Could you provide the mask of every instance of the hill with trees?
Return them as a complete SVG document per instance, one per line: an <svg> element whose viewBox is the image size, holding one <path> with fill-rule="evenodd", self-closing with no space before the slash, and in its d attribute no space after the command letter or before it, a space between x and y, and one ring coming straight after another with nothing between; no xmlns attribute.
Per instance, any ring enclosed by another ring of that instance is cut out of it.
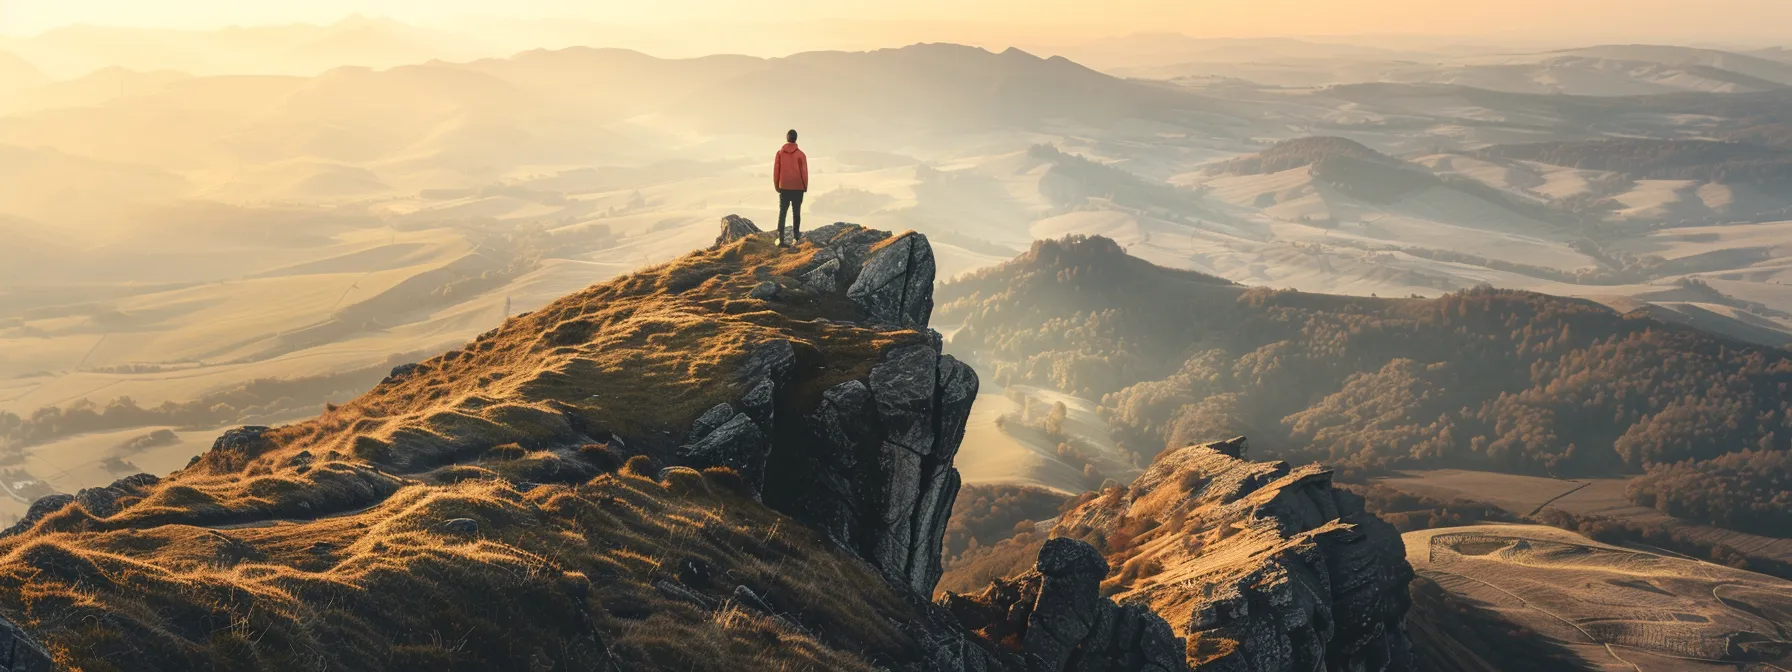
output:
<svg viewBox="0 0 1792 672"><path fill-rule="evenodd" d="M1607 475L1692 460L1707 460L1746 448L1783 452L1792 438L1792 362L1781 349L1751 345L1638 315L1625 315L1588 301L1515 291L1473 289L1434 299L1348 297L1244 287L1197 273L1163 268L1129 256L1114 242L1097 236L1039 242L1019 258L942 286L938 296L941 319L963 323L950 346L982 360L996 382L1044 385L1099 400L1115 439L1147 458L1162 449L1242 434L1286 458L1323 461L1358 477L1405 467L1460 467L1543 475Z"/></svg>
<svg viewBox="0 0 1792 672"><path fill-rule="evenodd" d="M1689 461L1657 465L1627 486L1627 495L1639 505L1649 506L1671 516L1701 521L1729 529L1771 536L1786 536L1792 529L1792 454L1784 450L1762 449L1731 453L1706 461Z"/></svg>

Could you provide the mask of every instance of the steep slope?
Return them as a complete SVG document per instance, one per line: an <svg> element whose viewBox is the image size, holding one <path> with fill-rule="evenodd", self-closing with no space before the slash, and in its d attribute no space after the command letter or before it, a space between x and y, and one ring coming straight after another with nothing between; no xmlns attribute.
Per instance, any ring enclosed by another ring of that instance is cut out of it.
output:
<svg viewBox="0 0 1792 672"><path fill-rule="evenodd" d="M797 252L783 253L741 219L716 247L579 292L490 332L464 348L397 370L369 393L314 420L284 427L232 429L185 469L163 479L140 474L108 487L44 500L0 541L0 614L21 629L39 664L100 669L812 669L985 669L997 660L924 600L938 576L940 542L958 481L951 465L977 384L972 370L937 352L939 339L926 329L933 275L931 249L919 234L896 236L846 225L818 228Z"/></svg>

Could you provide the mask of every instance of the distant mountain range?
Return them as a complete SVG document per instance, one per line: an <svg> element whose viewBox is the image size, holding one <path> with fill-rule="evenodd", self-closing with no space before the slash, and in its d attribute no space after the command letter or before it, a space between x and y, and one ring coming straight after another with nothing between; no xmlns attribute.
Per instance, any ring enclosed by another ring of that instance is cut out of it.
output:
<svg viewBox="0 0 1792 672"><path fill-rule="evenodd" d="M648 114L661 132L776 135L789 126L838 135L898 137L998 129L1043 129L1043 124L1107 125L1131 118L1170 118L1207 105L1199 95L1170 86L1116 79L1060 58L1043 59L1015 50L998 53L954 45L919 45L871 52L815 52L779 59L721 56L693 59L659 59L634 52L578 48L457 64L437 62L386 69L336 68L315 77L239 76L184 77L176 73L143 73L110 69L79 79L42 87L15 100L15 115L0 118L0 143L56 145L103 159L175 167L296 157L368 167L375 163L405 185L404 175L458 169L481 181L519 164L573 165L591 156L646 157L662 151L619 134L606 125Z"/></svg>
<svg viewBox="0 0 1792 672"><path fill-rule="evenodd" d="M1452 84L1505 92L1609 96L1645 95L1679 92L1731 93L1770 90L1792 85L1792 63L1754 55L1708 49L1655 45L1610 45L1529 53L1502 53L1485 50L1466 53L1422 53L1287 41L1258 45L1247 41L1231 48L1191 47L1175 53L1186 60L1160 53L1157 62L1134 61L1105 68L1121 76L1200 82L1204 79L1238 79L1270 85L1309 86L1376 81L1422 84Z"/></svg>
<svg viewBox="0 0 1792 672"><path fill-rule="evenodd" d="M101 68L121 66L144 70L173 70L202 74L284 74L311 75L333 67L356 65L385 68L437 59L464 60L502 51L472 38L409 25L395 20L354 16L328 25L296 24L224 28L215 30L152 29L77 25L60 28L28 38L0 39L0 49L21 54L58 79L73 78Z"/></svg>

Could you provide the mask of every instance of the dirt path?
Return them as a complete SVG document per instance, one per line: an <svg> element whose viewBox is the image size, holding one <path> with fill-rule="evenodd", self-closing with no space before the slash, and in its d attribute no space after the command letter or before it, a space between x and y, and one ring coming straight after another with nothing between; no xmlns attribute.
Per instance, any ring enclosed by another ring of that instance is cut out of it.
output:
<svg viewBox="0 0 1792 672"><path fill-rule="evenodd" d="M1575 493L1593 484L1590 482L1584 482L1577 486L1554 496L1537 505L1534 509L1527 514L1527 517L1537 516L1544 508L1559 500Z"/></svg>

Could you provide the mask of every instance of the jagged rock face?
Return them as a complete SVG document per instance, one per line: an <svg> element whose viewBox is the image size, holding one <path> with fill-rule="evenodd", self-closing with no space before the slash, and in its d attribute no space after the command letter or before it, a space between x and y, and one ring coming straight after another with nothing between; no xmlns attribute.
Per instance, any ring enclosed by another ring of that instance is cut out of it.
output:
<svg viewBox="0 0 1792 672"><path fill-rule="evenodd" d="M730 214L722 218L720 232L715 242L717 246L727 244L754 234L762 232L752 221L737 215Z"/></svg>
<svg viewBox="0 0 1792 672"><path fill-rule="evenodd" d="M940 352L940 340L930 332L924 342L889 348L862 377L831 384L806 413L781 413L778 409L795 407L794 392L809 383L794 369L795 355L789 343L773 342L756 351L735 375L740 400L710 408L695 421L677 454L684 465L733 467L766 504L806 522L869 561L893 583L924 597L930 595L942 572L940 554L947 517L961 482L953 464L978 387L977 375L968 366ZM846 282L865 322L889 328L925 329L930 315L934 266L927 240L915 233L898 237L848 224L833 224L808 233L804 241L820 248L797 277L811 291L831 293Z"/></svg>
<svg viewBox="0 0 1792 672"><path fill-rule="evenodd" d="M1365 511L1360 497L1332 487L1330 472L1316 464L1292 469L1284 463L1243 460L1243 438L1165 453L1127 491L1110 493L1071 510L1059 522L1055 533L1120 541L1125 549L1112 550L1140 568L1115 599L1144 604L1166 618L1177 634L1188 638L1189 661L1200 669L1267 671L1278 670L1397 671L1413 669L1404 621L1408 605L1407 586L1413 575L1397 530Z"/></svg>
<svg viewBox="0 0 1792 672"><path fill-rule="evenodd" d="M835 223L823 226L804 234L803 240L823 248L822 253L817 255L816 262L823 263L830 259L838 259L842 270L852 273L852 277L844 278L843 282L850 283L864 265L874 246L892 237L890 233L846 223Z"/></svg>
<svg viewBox="0 0 1792 672"><path fill-rule="evenodd" d="M876 322L908 327L925 327L933 309L932 293L936 266L931 247L923 234L910 232L887 242L872 251L855 281L848 290L848 295Z"/></svg>
<svg viewBox="0 0 1792 672"><path fill-rule="evenodd" d="M1042 545L1034 570L1015 578L995 583L976 597L947 594L940 603L968 627L984 632L996 641L1020 644L1011 666L1031 672L1177 672L1189 669L1184 657L1185 642L1174 634L1169 624L1142 604L1119 604L1101 596L1101 584L1110 568L1098 550L1083 541L1055 537Z"/></svg>
<svg viewBox="0 0 1792 672"><path fill-rule="evenodd" d="M838 281L841 265L840 258L829 258L814 269L802 275L800 281L807 287L814 291L821 293L832 293L838 290Z"/></svg>

